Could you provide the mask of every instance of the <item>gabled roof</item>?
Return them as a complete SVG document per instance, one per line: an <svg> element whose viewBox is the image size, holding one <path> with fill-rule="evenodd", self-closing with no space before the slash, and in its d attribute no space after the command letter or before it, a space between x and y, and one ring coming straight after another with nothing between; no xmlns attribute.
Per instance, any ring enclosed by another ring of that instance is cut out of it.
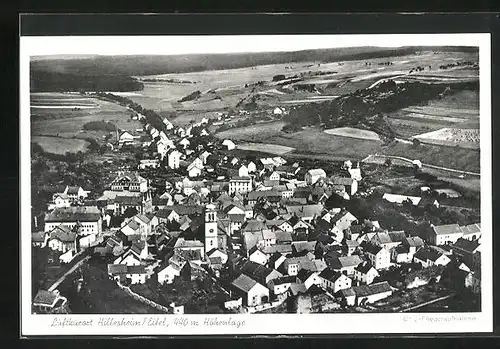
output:
<svg viewBox="0 0 500 349"><path fill-rule="evenodd" d="M403 231L391 231L393 232L388 232L389 237L393 243L398 242L403 242L406 238L405 232Z"/></svg>
<svg viewBox="0 0 500 349"><path fill-rule="evenodd" d="M326 177L326 172L322 169L312 169L306 172L312 176L322 176Z"/></svg>
<svg viewBox="0 0 500 349"><path fill-rule="evenodd" d="M204 245L201 241L195 240L184 240L186 239L179 237L181 238L178 238L174 246L174 248L178 249L179 248L197 248L204 247Z"/></svg>
<svg viewBox="0 0 500 349"><path fill-rule="evenodd" d="M292 249L291 244L275 244L275 245L263 247L262 251L267 254L272 254L278 252L282 254L287 254L292 252Z"/></svg>
<svg viewBox="0 0 500 349"><path fill-rule="evenodd" d="M41 231L39 232L32 232L32 241L35 242L44 242L45 240L45 232Z"/></svg>
<svg viewBox="0 0 500 349"><path fill-rule="evenodd" d="M374 269L376 272L376 270L371 263L367 262L366 262L359 265L355 268L355 270L363 274L367 274L370 270Z"/></svg>
<svg viewBox="0 0 500 349"><path fill-rule="evenodd" d="M477 234L481 233L481 228L479 223L477 224L471 224L466 226L462 226L459 228L463 231L464 235Z"/></svg>
<svg viewBox="0 0 500 349"><path fill-rule="evenodd" d="M361 245L361 248L362 246L364 252L376 255L383 250L383 247L370 243L363 242Z"/></svg>
<svg viewBox="0 0 500 349"><path fill-rule="evenodd" d="M265 223L262 221L253 219L246 221L246 223L242 226L241 230L244 232L253 231L260 231L265 228Z"/></svg>
<svg viewBox="0 0 500 349"><path fill-rule="evenodd" d="M325 268L318 276L329 281L334 282L344 275L343 274L337 271L331 270L333 269Z"/></svg>
<svg viewBox="0 0 500 349"><path fill-rule="evenodd" d="M360 297L364 297L377 294L388 292L392 292L392 288L387 281L377 283L368 285L363 285L352 287L348 289L344 289L339 292L346 297L355 296Z"/></svg>
<svg viewBox="0 0 500 349"><path fill-rule="evenodd" d="M101 218L99 209L95 206L70 206L72 207L55 208L51 213L47 214L45 218L45 222L76 222L74 221L89 222L97 221Z"/></svg>
<svg viewBox="0 0 500 349"><path fill-rule="evenodd" d="M296 242L292 242L292 246L298 254L299 253L305 251L315 251L316 243L316 241L294 241Z"/></svg>
<svg viewBox="0 0 500 349"><path fill-rule="evenodd" d="M275 231L276 241L278 244L283 243L289 243L293 241L292 234L289 232L284 231L280 230L277 230Z"/></svg>
<svg viewBox="0 0 500 349"><path fill-rule="evenodd" d="M432 227L435 234L438 235L460 234L462 234L463 233L458 224L448 224L446 225L437 225Z"/></svg>
<svg viewBox="0 0 500 349"><path fill-rule="evenodd" d="M414 258L416 258L420 260L425 262L428 260L430 260L434 262L439 258L443 255L442 254L434 249L423 247L416 251L415 255L414 253Z"/></svg>
<svg viewBox="0 0 500 349"><path fill-rule="evenodd" d="M480 244L477 240L473 241L467 240L468 239L459 238L452 246L466 251L470 253L473 253L480 245Z"/></svg>
<svg viewBox="0 0 500 349"><path fill-rule="evenodd" d="M350 256L344 256L338 257L331 259L330 267L334 269L339 269L343 268L356 266L363 262L359 256L357 255L354 255Z"/></svg>
<svg viewBox="0 0 500 349"><path fill-rule="evenodd" d="M333 176L330 178L330 182L334 185L339 185L350 186L355 181L351 178L347 177L337 177Z"/></svg>
<svg viewBox="0 0 500 349"><path fill-rule="evenodd" d="M241 274L231 283L233 286L246 293L248 293L257 283L258 282L254 280L248 276L244 274Z"/></svg>
<svg viewBox="0 0 500 349"><path fill-rule="evenodd" d="M43 305L52 306L58 297L58 295L53 292L48 291L44 290L39 290L36 295L33 302L34 304L38 304Z"/></svg>
<svg viewBox="0 0 500 349"><path fill-rule="evenodd" d="M411 247L419 247L424 245L424 241L419 237L418 236L415 236L411 237L407 237L406 240L406 244Z"/></svg>
<svg viewBox="0 0 500 349"><path fill-rule="evenodd" d="M318 215L323 211L324 206L320 204L314 204L310 205L298 205L294 206L288 205L286 207L288 213L296 214L299 217L309 217L313 216Z"/></svg>
<svg viewBox="0 0 500 349"><path fill-rule="evenodd" d="M53 229L49 234L50 234L50 239L57 239L63 242L69 242L67 243L75 242L76 237L76 233L66 226L61 224Z"/></svg>
<svg viewBox="0 0 500 349"><path fill-rule="evenodd" d="M77 195L79 191L80 187L78 186L68 186L67 189L66 193L69 195Z"/></svg>

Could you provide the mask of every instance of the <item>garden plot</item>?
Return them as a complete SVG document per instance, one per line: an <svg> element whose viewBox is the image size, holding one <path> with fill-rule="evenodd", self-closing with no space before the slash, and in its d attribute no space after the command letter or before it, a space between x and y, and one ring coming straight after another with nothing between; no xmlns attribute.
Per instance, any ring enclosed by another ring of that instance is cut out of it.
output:
<svg viewBox="0 0 500 349"><path fill-rule="evenodd" d="M475 149L479 149L479 129L472 129L450 128L443 128L438 130L422 134L412 137L412 139L417 139L422 142L436 145L455 146L466 148Z"/></svg>

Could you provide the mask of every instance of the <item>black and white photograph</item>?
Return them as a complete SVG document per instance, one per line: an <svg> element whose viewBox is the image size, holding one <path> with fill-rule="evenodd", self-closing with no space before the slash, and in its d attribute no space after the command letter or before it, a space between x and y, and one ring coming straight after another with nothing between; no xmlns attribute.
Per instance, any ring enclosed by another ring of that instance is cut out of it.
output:
<svg viewBox="0 0 500 349"><path fill-rule="evenodd" d="M21 183L22 327L25 334L233 334L481 332L492 329L492 266L490 52L489 34L363 35L158 36L21 37Z"/></svg>

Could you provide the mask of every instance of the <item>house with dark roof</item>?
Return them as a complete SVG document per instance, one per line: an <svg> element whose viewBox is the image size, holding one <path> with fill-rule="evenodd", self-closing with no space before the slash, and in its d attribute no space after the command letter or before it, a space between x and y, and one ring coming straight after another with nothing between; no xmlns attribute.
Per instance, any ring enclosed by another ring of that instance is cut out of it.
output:
<svg viewBox="0 0 500 349"><path fill-rule="evenodd" d="M274 295L280 295L285 293L288 292L292 284L296 282L296 277L294 276L284 276L277 278L270 281L267 286L269 289L271 294Z"/></svg>
<svg viewBox="0 0 500 349"><path fill-rule="evenodd" d="M276 252L270 255L269 256L268 263L268 267L273 269L278 270L278 269L282 263L286 260L286 257L282 254L280 252Z"/></svg>
<svg viewBox="0 0 500 349"><path fill-rule="evenodd" d="M310 252L314 253L316 249L316 241L295 241L291 243L292 245L292 249L295 256L302 256Z"/></svg>
<svg viewBox="0 0 500 349"><path fill-rule="evenodd" d="M460 227L463 233L462 237L463 239L472 240L478 240L481 236L481 228L480 223L474 223L476 224L472 224Z"/></svg>
<svg viewBox="0 0 500 349"><path fill-rule="evenodd" d="M283 276L283 274L273 269L264 266L258 263L253 262L248 260L243 263L240 267L241 272L245 274L263 285L267 285L270 281L276 278Z"/></svg>
<svg viewBox="0 0 500 349"><path fill-rule="evenodd" d="M414 255L412 260L416 263L420 263L424 269L431 266L438 265L446 266L451 260L446 255L441 253L434 249L427 247L421 247Z"/></svg>
<svg viewBox="0 0 500 349"><path fill-rule="evenodd" d="M35 296L33 300L33 305L35 312L40 313L49 313L63 306L67 303L67 299L65 297L61 296L58 290L50 291L43 290L39 290Z"/></svg>
<svg viewBox="0 0 500 349"><path fill-rule="evenodd" d="M374 267L378 270L385 269L389 268L391 264L390 259L391 255L388 250L380 246L370 243L364 242L360 245L365 255Z"/></svg>
<svg viewBox="0 0 500 349"><path fill-rule="evenodd" d="M328 183L333 186L337 186L341 185L345 187L345 192L350 196L354 195L357 192L358 188L358 181L352 178L346 177L341 177L333 176L329 179Z"/></svg>
<svg viewBox="0 0 500 349"><path fill-rule="evenodd" d="M39 232L32 232L32 245L35 247L45 247L47 239L48 239L49 235L48 233L41 231L37 231Z"/></svg>
<svg viewBox="0 0 500 349"><path fill-rule="evenodd" d="M329 268L333 270L338 271L347 275L351 275L354 274L354 269L364 261L357 255L353 255L351 256L342 256L330 258L324 257L327 261Z"/></svg>
<svg viewBox="0 0 500 349"><path fill-rule="evenodd" d="M375 283L375 284L355 286L350 288L341 290L339 293L345 303L349 306L362 305L372 303L388 297L392 295L393 291L392 287L386 281Z"/></svg>
<svg viewBox="0 0 500 349"><path fill-rule="evenodd" d="M75 228L71 229L63 224L56 227L48 233L47 246L53 250L59 251L63 253L67 251L76 249L76 242L77 234Z"/></svg>
<svg viewBox="0 0 500 349"><path fill-rule="evenodd" d="M231 287L234 292L243 298L245 305L250 306L257 306L269 302L269 289L247 275L245 274L241 274L231 282Z"/></svg>
<svg viewBox="0 0 500 349"><path fill-rule="evenodd" d="M372 264L368 262L364 262L356 267L354 272L353 279L363 284L371 284L375 278L375 277L380 276L379 275L378 271L374 268Z"/></svg>
<svg viewBox="0 0 500 349"><path fill-rule="evenodd" d="M305 269L301 269L298 273L296 277L296 282L304 285L306 290L307 290L314 285L319 286L322 282L320 278L318 277L319 273L320 272L317 272Z"/></svg>
<svg viewBox="0 0 500 349"><path fill-rule="evenodd" d="M463 238L459 238L451 247L453 251L454 255L459 256L462 260L468 264L473 265L473 256L476 252L480 251L480 243L476 240L471 241Z"/></svg>
<svg viewBox="0 0 500 349"><path fill-rule="evenodd" d="M108 264L108 274L114 279L118 281L123 282L127 280L132 284L144 284L149 277L149 274L147 273L145 265L134 265L112 264Z"/></svg>
<svg viewBox="0 0 500 349"><path fill-rule="evenodd" d="M317 275L320 281L320 286L330 292L335 293L341 290L346 289L351 287L352 281L351 279L341 272L332 270L332 269L327 268Z"/></svg>

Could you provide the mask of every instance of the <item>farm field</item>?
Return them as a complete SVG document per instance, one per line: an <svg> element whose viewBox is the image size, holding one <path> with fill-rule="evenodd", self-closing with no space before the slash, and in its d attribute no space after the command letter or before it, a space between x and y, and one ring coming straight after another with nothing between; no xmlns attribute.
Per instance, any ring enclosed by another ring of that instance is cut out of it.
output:
<svg viewBox="0 0 500 349"><path fill-rule="evenodd" d="M424 163L466 171L479 172L480 168L479 157L479 150L454 147L445 147L436 145L424 144L416 147L412 144L407 144L399 142L383 146L381 141L354 138L328 134L317 128L306 128L301 131L289 134L281 131L282 123L271 123L233 129L216 134L219 138L229 138L235 141L238 146L238 141L251 142L280 145L296 149L288 155L298 154L302 155L307 154L326 156L333 158L347 157L356 160L361 160L369 155L377 153L387 155L400 156L412 159L418 159ZM403 162L402 165L412 166Z"/></svg>
<svg viewBox="0 0 500 349"><path fill-rule="evenodd" d="M479 95L477 91L463 90L443 98L430 101L426 105L412 106L387 115L389 122L395 131L400 137L407 138L430 132L439 130L445 128L455 128L475 130L479 130ZM457 137L455 142L452 142L452 145L466 141Z"/></svg>
<svg viewBox="0 0 500 349"><path fill-rule="evenodd" d="M162 112L176 112L181 114L173 120L174 124L186 124L185 117L192 120L192 115L198 113L229 110L235 107L241 100L256 97L257 106L271 109L276 106L309 103L317 99L327 99L368 87L378 81L392 77L406 76L412 68L421 65L434 67L428 72L412 73L412 78L430 78L429 74L444 74L451 77L465 75L460 69L439 70L437 66L463 60L477 60L477 54L460 52L421 52L417 54L395 57L389 57L328 63L320 62L305 62L289 64L264 65L244 68L172 74L137 76L144 83L144 90L128 93L127 97L147 108ZM200 91L201 95L194 100L178 103L179 100L196 91ZM299 91L295 88L301 84L315 85L316 91ZM288 78L295 77L284 84L285 80L272 82L273 77L281 73ZM192 83L171 83L182 80ZM474 74L474 71L467 71L468 75ZM391 65L383 64L390 61Z"/></svg>
<svg viewBox="0 0 500 349"><path fill-rule="evenodd" d="M456 146L464 148L479 149L479 129L471 129L449 128L443 128L438 130L427 133L422 134L412 137L425 143L448 146Z"/></svg>
<svg viewBox="0 0 500 349"><path fill-rule="evenodd" d="M379 135L375 132L369 130L365 130L347 127L340 128L336 128L323 131L328 134L333 135L353 138L360 139L377 141L380 140Z"/></svg>
<svg viewBox="0 0 500 349"><path fill-rule="evenodd" d="M97 140L101 139L109 132L101 131L85 131L81 129L85 124L91 121L104 121L114 123L119 130L133 130L142 128L142 124L130 118L131 111L126 108L114 103L87 96L81 96L77 94L51 93L31 93L31 100L33 104L48 106L43 109L31 109L31 132L33 136L55 136L63 138L93 138ZM70 103L74 103L70 100L78 100L79 104L93 105L92 108L75 110L72 108L61 109L60 106L66 106Z"/></svg>
<svg viewBox="0 0 500 349"><path fill-rule="evenodd" d="M255 151L260 152L274 154L279 155L283 155L291 152L295 150L295 148L280 145L272 144L258 143L246 142L244 143L239 143L235 146L241 150Z"/></svg>
<svg viewBox="0 0 500 349"><path fill-rule="evenodd" d="M73 139L57 137L45 136L33 136L31 139L32 143L39 144L45 152L56 154L64 154L68 152L76 153L80 151L85 152L90 144L89 142L81 139Z"/></svg>
<svg viewBox="0 0 500 349"><path fill-rule="evenodd" d="M284 122L273 122L269 123L256 124L251 126L230 129L216 133L216 137L223 139L228 138L234 140L254 141L258 141L265 140L269 138L282 133L281 130L286 123Z"/></svg>

